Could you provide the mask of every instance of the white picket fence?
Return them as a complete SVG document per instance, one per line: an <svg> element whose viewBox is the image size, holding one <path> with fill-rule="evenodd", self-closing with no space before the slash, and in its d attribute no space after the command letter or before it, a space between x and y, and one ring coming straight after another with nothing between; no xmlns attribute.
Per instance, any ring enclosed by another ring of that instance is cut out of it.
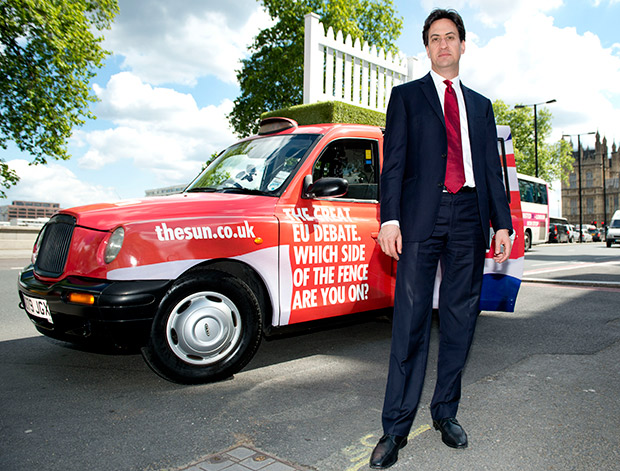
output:
<svg viewBox="0 0 620 471"><path fill-rule="evenodd" d="M387 107L392 87L410 80L414 77L417 59L413 57L406 58L400 55L393 56L391 52L386 55L383 49L378 49L374 46L369 46L366 42L362 45L358 38L354 42L349 34L344 40L341 30L335 35L331 26L326 33L318 15L309 12L305 17L304 72L304 82L303 103L308 104L323 101L341 101L366 108L384 112Z"/></svg>

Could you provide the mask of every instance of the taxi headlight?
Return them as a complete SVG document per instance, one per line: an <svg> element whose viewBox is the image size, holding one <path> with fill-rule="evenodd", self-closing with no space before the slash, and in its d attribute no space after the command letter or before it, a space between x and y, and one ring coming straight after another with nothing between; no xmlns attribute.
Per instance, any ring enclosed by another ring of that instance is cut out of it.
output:
<svg viewBox="0 0 620 471"><path fill-rule="evenodd" d="M118 227L118 228L114 230L107 243L104 253L104 259L105 263L110 263L116 258L120 251L122 247L124 238L124 230L122 227Z"/></svg>

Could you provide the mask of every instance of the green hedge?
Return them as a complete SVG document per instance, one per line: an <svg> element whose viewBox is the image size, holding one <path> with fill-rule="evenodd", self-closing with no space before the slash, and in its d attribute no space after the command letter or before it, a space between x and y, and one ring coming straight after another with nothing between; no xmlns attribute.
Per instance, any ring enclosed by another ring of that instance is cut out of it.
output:
<svg viewBox="0 0 620 471"><path fill-rule="evenodd" d="M337 101L330 101L304 105L298 105L270 112L262 113L261 119L272 117L284 117L295 120L300 125L304 125L328 123L343 123L364 124L385 127L385 114L377 111L371 110Z"/></svg>

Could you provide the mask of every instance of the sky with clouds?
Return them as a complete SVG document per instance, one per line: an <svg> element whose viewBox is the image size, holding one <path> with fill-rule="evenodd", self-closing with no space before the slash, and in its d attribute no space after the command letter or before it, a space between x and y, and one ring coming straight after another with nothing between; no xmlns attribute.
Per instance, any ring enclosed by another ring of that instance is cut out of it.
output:
<svg viewBox="0 0 620 471"><path fill-rule="evenodd" d="M68 147L73 159L41 166L28 166L29 157L11 147L0 154L21 177L20 184L7 191L8 200L52 201L66 207L96 202L143 197L147 189L189 182L212 153L221 150L236 141L226 117L239 93L235 75L255 34L272 23L256 0L185 0L181 2L150 0L146 9L144 3L133 0L119 0L120 12L111 30L106 33L105 47L113 53L93 82L93 90L101 100L91 108L98 118L75 131ZM436 7L455 8L463 15L467 29L466 52L461 61L462 82L493 100L501 99L509 105L539 103L555 98L557 102L548 106L554 117L552 141L563 135L597 131L620 146L620 39L617 34L617 20L620 16L620 0L513 0L505 3L494 0L411 1L393 0L399 15L404 19L403 33L396 44L405 55L419 57L421 75L430 68L421 39L422 24L429 11ZM584 144L594 145L590 137L584 137Z"/></svg>

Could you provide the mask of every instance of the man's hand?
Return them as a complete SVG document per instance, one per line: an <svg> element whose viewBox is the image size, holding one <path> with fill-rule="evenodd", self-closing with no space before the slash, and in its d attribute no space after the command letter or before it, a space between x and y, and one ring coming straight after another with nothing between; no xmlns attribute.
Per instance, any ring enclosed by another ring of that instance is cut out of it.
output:
<svg viewBox="0 0 620 471"><path fill-rule="evenodd" d="M386 224L382 226L378 235L378 242L383 252L394 259L399 260L399 256L402 252L402 238L399 226L392 224Z"/></svg>
<svg viewBox="0 0 620 471"><path fill-rule="evenodd" d="M495 241L493 249L494 249L494 254L493 258L496 263L502 263L508 259L510 255L512 247L512 241L510 240L509 233L507 229L501 229L496 232L494 239Z"/></svg>

